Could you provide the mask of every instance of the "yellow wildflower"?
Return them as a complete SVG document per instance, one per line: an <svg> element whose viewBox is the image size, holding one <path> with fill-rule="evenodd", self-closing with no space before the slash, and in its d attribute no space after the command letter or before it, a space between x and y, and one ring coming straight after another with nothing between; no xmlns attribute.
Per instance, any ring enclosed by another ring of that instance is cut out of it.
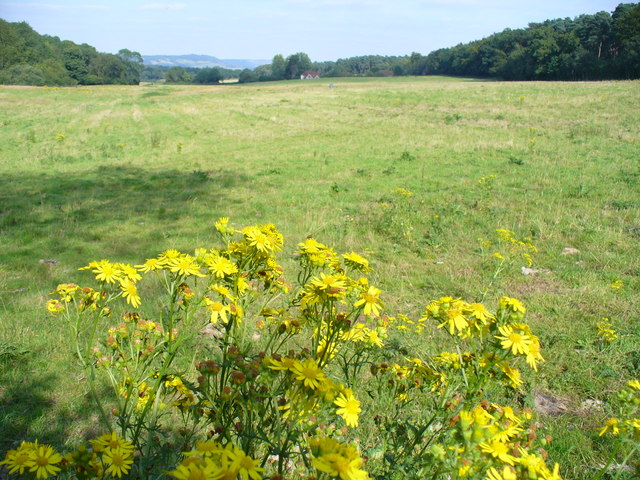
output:
<svg viewBox="0 0 640 480"><path fill-rule="evenodd" d="M508 453L509 451L509 447L507 444L500 442L496 440L490 440L492 441L480 443L479 446L482 452L489 454L493 457L498 459L510 465L514 465L514 457Z"/></svg>
<svg viewBox="0 0 640 480"><path fill-rule="evenodd" d="M379 296L381 292L377 287L370 286L367 291L361 294L360 298L354 305L355 307L359 307L363 306L363 314L368 315L379 316L380 310L383 307L379 299Z"/></svg>
<svg viewBox="0 0 640 480"><path fill-rule="evenodd" d="M620 431L619 426L619 422L620 421L615 418L612 418L608 419L604 426L599 430L599 436L604 436L607 432L611 431L612 435L618 435Z"/></svg>
<svg viewBox="0 0 640 480"><path fill-rule="evenodd" d="M41 445L35 444L30 454L30 459L24 465L29 468L29 472L35 473L37 479L44 479L54 475L62 469L56 465L62 461L62 457L49 445Z"/></svg>
<svg viewBox="0 0 640 480"><path fill-rule="evenodd" d="M515 332L509 324L504 326L497 328L502 335L494 337L501 341L502 348L506 350L511 350L513 355L519 355L517 354L527 355L529 351L529 347L532 342L529 336L521 333Z"/></svg>
<svg viewBox="0 0 640 480"><path fill-rule="evenodd" d="M366 272L370 270L369 263L367 259L354 252L342 255L345 261L345 264L350 267L361 272Z"/></svg>
<svg viewBox="0 0 640 480"><path fill-rule="evenodd" d="M315 389L319 387L321 383L325 379L325 375L321 368L317 364L314 359L310 358L302 362L296 362L291 370L295 379L303 383L304 386L313 389Z"/></svg>
<svg viewBox="0 0 640 480"><path fill-rule="evenodd" d="M361 411L360 402L355 397L350 389L345 389L345 391L340 394L334 402L336 406L341 407L335 412L339 415L342 416L348 427L358 427L358 416Z"/></svg>
<svg viewBox="0 0 640 480"><path fill-rule="evenodd" d="M137 292L137 288L134 282L128 279L125 279L120 281L120 287L122 292L122 296L126 299L127 303L131 305L134 309L140 307L141 303L141 299Z"/></svg>

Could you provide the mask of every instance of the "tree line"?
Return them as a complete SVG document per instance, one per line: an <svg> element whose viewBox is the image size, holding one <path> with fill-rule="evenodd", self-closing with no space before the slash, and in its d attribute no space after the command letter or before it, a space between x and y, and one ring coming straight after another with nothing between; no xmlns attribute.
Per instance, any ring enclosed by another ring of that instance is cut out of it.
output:
<svg viewBox="0 0 640 480"><path fill-rule="evenodd" d="M145 66L139 53L123 49L116 55L100 53L87 44L80 45L54 37L37 34L26 22L10 23L0 19L0 83L40 85L137 84L140 80L175 83L215 84L234 77L241 83L296 79L306 71L314 71L324 77L359 76L444 75L499 78L506 80L587 80L640 78L640 3L620 3L611 14L603 11L593 14L529 24L527 28L505 30L480 40L434 51L425 56L416 52L406 56L367 55L322 62L312 62L306 53L300 52L285 57L281 54L275 55L270 64L240 71L218 67L200 68Z"/></svg>
<svg viewBox="0 0 640 480"><path fill-rule="evenodd" d="M581 15L573 19L567 18L529 24L528 28L512 30L508 29L480 40L434 51L425 56L413 52L405 65L406 73L414 75L448 75L482 77L497 77L507 80L587 80L640 78L640 3L621 3L612 14L602 11L592 15Z"/></svg>
<svg viewBox="0 0 640 480"><path fill-rule="evenodd" d="M310 68L324 77L359 76L443 75L498 78L506 80L588 80L640 78L640 3L620 3L612 14L602 11L592 15L586 14L573 18L549 20L541 23L531 23L526 29L508 29L480 40L434 51L425 56L416 52L406 56L382 56L374 55L353 57L334 61L311 63ZM294 78L287 73L281 76L283 57L277 54L271 65L260 66L252 73L246 71L244 81L261 81ZM289 65L290 57L284 63Z"/></svg>
<svg viewBox="0 0 640 480"><path fill-rule="evenodd" d="M139 53L124 49L115 54L100 53L93 47L87 44L80 45L68 40L61 41L58 37L38 34L25 22L10 23L0 18L0 83L5 84L40 85L58 85L63 86L105 84L137 84L140 80L140 74L143 68L143 59Z"/></svg>

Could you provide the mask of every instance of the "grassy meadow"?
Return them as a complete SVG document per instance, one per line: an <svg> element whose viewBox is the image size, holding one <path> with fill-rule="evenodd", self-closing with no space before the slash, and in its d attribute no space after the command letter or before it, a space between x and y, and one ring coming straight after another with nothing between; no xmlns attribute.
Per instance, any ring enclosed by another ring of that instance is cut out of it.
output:
<svg viewBox="0 0 640 480"><path fill-rule="evenodd" d="M83 377L72 356L65 326L46 312L45 303L59 282L89 282L91 275L77 269L100 258L138 264L171 247L187 252L216 244L213 222L224 215L236 226L273 222L288 239L281 258L286 269L297 243L311 236L341 252L357 251L369 258L388 313L419 317L430 300L449 295L494 306L502 295L518 298L527 306L527 318L541 340L545 362L517 400L537 412L543 432L555 438L547 450L567 478L587 478L605 464L613 442L597 432L611 412L607 403L624 383L640 374L640 82L546 83L502 83L434 77L382 79L328 79L240 85L198 86L143 85L70 88L0 87L0 455L24 438L68 446L99 432L97 415L85 390ZM508 229L536 245L531 274L524 275L518 262L494 276L497 260L482 240L496 240L495 229ZM598 337L596 323L608 317L618 337L609 343ZM410 347L427 352L438 348L438 335L424 334Z"/></svg>

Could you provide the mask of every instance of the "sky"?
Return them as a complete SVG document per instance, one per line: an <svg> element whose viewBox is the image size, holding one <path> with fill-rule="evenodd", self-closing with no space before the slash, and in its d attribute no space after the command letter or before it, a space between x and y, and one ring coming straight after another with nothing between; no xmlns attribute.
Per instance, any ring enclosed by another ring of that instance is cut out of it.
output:
<svg viewBox="0 0 640 480"><path fill-rule="evenodd" d="M298 52L306 52L314 62L363 55L408 55L415 51L425 55L434 50L480 39L508 28L525 28L528 23L595 13L601 11L612 12L622 0L537 0L531 1L509 0L183 0L179 1L127 0L89 0L85 2L74 0L0 1L0 18L10 22L26 21L36 32L94 46L99 52L114 53L124 48L146 55L170 55L193 54L211 55L223 59L270 59L276 54L289 55Z"/></svg>

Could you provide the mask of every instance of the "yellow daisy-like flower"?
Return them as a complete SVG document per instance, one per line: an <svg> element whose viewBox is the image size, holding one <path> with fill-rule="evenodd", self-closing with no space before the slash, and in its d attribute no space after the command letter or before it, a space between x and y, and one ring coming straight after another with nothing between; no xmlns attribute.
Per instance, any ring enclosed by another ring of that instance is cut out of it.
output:
<svg viewBox="0 0 640 480"><path fill-rule="evenodd" d="M534 454L528 453L524 448L520 447L519 449L520 455L515 458L516 463L526 468L528 474L530 478L535 478L544 471L546 467L544 459Z"/></svg>
<svg viewBox="0 0 640 480"><path fill-rule="evenodd" d="M159 270L163 268L163 261L159 258L152 258L146 260L144 264L136 265L137 269L144 273L148 273L150 271L154 271Z"/></svg>
<svg viewBox="0 0 640 480"><path fill-rule="evenodd" d="M486 480L517 480L517 476L514 470L508 466L504 466L502 470L503 471L499 471L495 468L490 468L487 473Z"/></svg>
<svg viewBox="0 0 640 480"><path fill-rule="evenodd" d="M297 245L301 248L297 253L303 254L314 255L319 253L327 249L327 246L319 242L312 238L308 238L303 242Z"/></svg>
<svg viewBox="0 0 640 480"><path fill-rule="evenodd" d="M608 419L604 426L599 430L599 436L604 436L607 432L611 431L612 435L618 435L620 431L619 426L619 422L620 421L615 418L612 418Z"/></svg>
<svg viewBox="0 0 640 480"><path fill-rule="evenodd" d="M345 454L341 451L340 453L327 453L319 457L313 458L312 462L313 466L321 472L328 474L331 478L337 478L341 480L365 480L369 478L366 472L360 469L362 465L362 459L356 454Z"/></svg>
<svg viewBox="0 0 640 480"><path fill-rule="evenodd" d="M57 293L60 297L61 300L67 302L71 302L75 293L81 288L78 285L70 283L68 284L61 284L57 286L56 291L51 293Z"/></svg>
<svg viewBox="0 0 640 480"><path fill-rule="evenodd" d="M328 296L336 298L343 295L346 289L346 283L340 276L334 275L325 275L324 273L320 273L320 278L315 277L311 281L311 285L315 287Z"/></svg>
<svg viewBox="0 0 640 480"><path fill-rule="evenodd" d="M456 331L461 332L469 326L469 322L460 309L454 308L450 308L446 313L446 320L437 327L441 328L448 325L449 334L454 335Z"/></svg>
<svg viewBox="0 0 640 480"><path fill-rule="evenodd" d="M498 366L509 380L512 388L517 389L521 386L523 382L521 378L521 372L516 368L512 367L504 362L498 365Z"/></svg>
<svg viewBox="0 0 640 480"><path fill-rule="evenodd" d="M134 282L128 279L126 279L121 281L120 287L123 295L129 305L130 304L134 309L140 307L141 303L141 299L138 293L137 288Z"/></svg>
<svg viewBox="0 0 640 480"><path fill-rule="evenodd" d="M262 477L260 472L264 471L264 468L259 467L259 462L246 455L242 449L233 444L228 444L225 449L225 453L231 463L230 464L228 470L235 472L237 476L241 477L242 480L260 480Z"/></svg>
<svg viewBox="0 0 640 480"><path fill-rule="evenodd" d="M640 390L640 380L631 380L627 382L627 386L631 388L636 390Z"/></svg>
<svg viewBox="0 0 640 480"><path fill-rule="evenodd" d="M118 266L125 277L134 282L136 282L143 278L142 277L135 268L128 264L118 264Z"/></svg>
<svg viewBox="0 0 640 480"><path fill-rule="evenodd" d="M383 339L380 336L379 332L376 330L369 330L368 333L366 340L368 344L374 345L380 348L382 348L384 345Z"/></svg>
<svg viewBox="0 0 640 480"><path fill-rule="evenodd" d="M115 265L108 261L104 260L99 262L92 271L96 275L96 280L110 284L122 280L122 271Z"/></svg>
<svg viewBox="0 0 640 480"><path fill-rule="evenodd" d="M65 311L65 308L63 304L62 304L58 301L54 299L52 299L47 302L46 306L48 311L52 314L56 314L61 313Z"/></svg>
<svg viewBox="0 0 640 480"><path fill-rule="evenodd" d="M123 474L127 475L133 463L133 456L131 453L120 448L108 448L102 456L103 462L108 465L104 472L120 479Z"/></svg>
<svg viewBox="0 0 640 480"><path fill-rule="evenodd" d="M219 443L213 440L205 441L196 442L195 449L188 452L184 452L184 455L193 455L205 457L211 457L218 454L223 453L224 449Z"/></svg>
<svg viewBox="0 0 640 480"><path fill-rule="evenodd" d="M56 465L62 461L62 457L49 445L36 445L30 453L30 459L24 464L29 468L29 472L36 474L36 478L40 479L40 478L44 479L54 475L62 469Z"/></svg>
<svg viewBox="0 0 640 480"><path fill-rule="evenodd" d="M313 389L319 388L320 384L325 380L326 376L322 370L312 358L308 358L303 362L296 362L291 370L296 380L303 383L304 386Z"/></svg>
<svg viewBox="0 0 640 480"><path fill-rule="evenodd" d="M211 256L206 259L206 264L212 274L217 278L223 279L226 276L231 275L238 272L238 269L235 263L223 256L215 255L216 256Z"/></svg>
<svg viewBox="0 0 640 480"><path fill-rule="evenodd" d="M168 472L169 475L180 480L218 480L222 478L221 468L209 459L202 461L194 457L189 457L182 462L175 470ZM236 477L227 477L231 479Z"/></svg>
<svg viewBox="0 0 640 480"><path fill-rule="evenodd" d="M295 367L298 362L295 358L286 357L282 357L280 361L269 357L268 361L270 364L267 368L274 370L288 370L293 372Z"/></svg>
<svg viewBox="0 0 640 480"><path fill-rule="evenodd" d="M232 235L236 232L233 228L228 226L229 218L227 217L221 217L216 221L214 225L216 229L220 234L225 235Z"/></svg>
<svg viewBox="0 0 640 480"><path fill-rule="evenodd" d="M484 325L489 324L495 317L487 309L483 304L479 303L473 303L467 305L468 315L475 319L479 321Z"/></svg>
<svg viewBox="0 0 640 480"><path fill-rule="evenodd" d="M346 265L358 271L363 272L367 272L371 269L368 260L355 252L350 253L342 255L345 261Z"/></svg>
<svg viewBox="0 0 640 480"><path fill-rule="evenodd" d="M229 322L228 314L230 313L230 307L221 303L221 302L211 300L207 297L204 297L204 301L207 308L211 313L210 322L214 324L218 322L219 318L225 324Z"/></svg>
<svg viewBox="0 0 640 480"><path fill-rule="evenodd" d="M174 249L167 249L159 255L160 260L166 261L178 258L181 254L178 250Z"/></svg>
<svg viewBox="0 0 640 480"><path fill-rule="evenodd" d="M526 361L536 372L538 362L544 362L544 358L542 356L540 352L541 348L538 338L535 336L531 336L532 343L528 347L528 351L526 355Z"/></svg>
<svg viewBox="0 0 640 480"><path fill-rule="evenodd" d="M349 427L358 427L358 416L361 411L360 402L355 397L350 389L345 389L334 402L335 405L339 407L336 413L341 416Z"/></svg>
<svg viewBox="0 0 640 480"><path fill-rule="evenodd" d="M368 315L379 316L382 305L380 301L379 297L381 290L375 287L370 286L367 291L361 294L360 299L353 306L358 307L363 306L363 314Z"/></svg>
<svg viewBox="0 0 640 480"><path fill-rule="evenodd" d="M101 435L97 439L89 441L91 444L95 452L103 452L109 449L117 449L129 455L133 455L134 448L132 443L119 436L114 432ZM140 391L144 390L145 386L144 381L140 386Z"/></svg>
<svg viewBox="0 0 640 480"><path fill-rule="evenodd" d="M494 337L502 342L501 343L504 350L511 350L513 355L527 355L529 352L529 346L533 343L528 335L516 332L513 329L509 324L504 326L497 328L502 335Z"/></svg>
<svg viewBox="0 0 640 480"><path fill-rule="evenodd" d="M186 276L195 276L204 277L204 275L200 273L200 265L189 255L184 254L177 258L171 259L168 263L169 268L171 272Z"/></svg>
<svg viewBox="0 0 640 480"><path fill-rule="evenodd" d="M30 460L32 447L23 442L21 446L16 450L10 450L6 453L5 458L0 464L1 465L7 465L8 473L11 475L15 473L22 475L29 465L27 464Z"/></svg>
<svg viewBox="0 0 640 480"><path fill-rule="evenodd" d="M500 300L500 307L508 311L517 318L522 318L526 312L526 309L522 303L518 300L514 298L502 297Z"/></svg>
<svg viewBox="0 0 640 480"><path fill-rule="evenodd" d="M509 447L507 444L494 440L491 441L480 443L479 446L482 452L489 454L493 457L498 459L510 465L514 465L514 457L508 453L509 451Z"/></svg>
<svg viewBox="0 0 640 480"><path fill-rule="evenodd" d="M261 231L260 228L254 226L252 227L245 227L242 231L249 246L253 247L261 253L268 253L278 249L272 238L267 234Z"/></svg>

